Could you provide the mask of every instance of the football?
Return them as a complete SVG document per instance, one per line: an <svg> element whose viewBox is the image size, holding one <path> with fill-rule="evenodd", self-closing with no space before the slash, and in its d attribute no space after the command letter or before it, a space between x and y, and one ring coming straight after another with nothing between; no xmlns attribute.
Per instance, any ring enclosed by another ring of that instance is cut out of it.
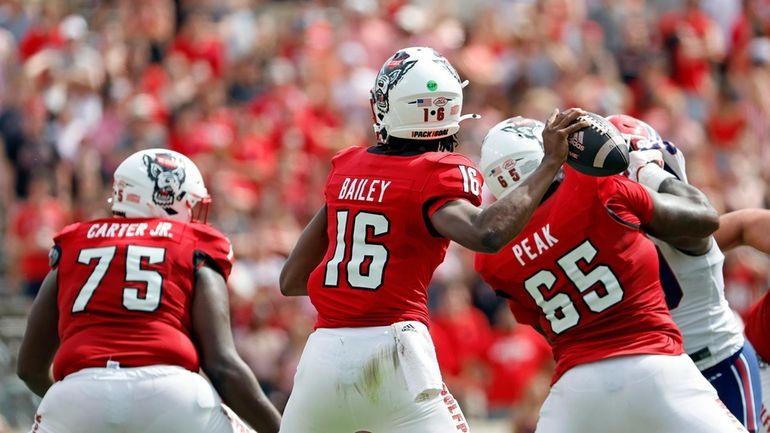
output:
<svg viewBox="0 0 770 433"><path fill-rule="evenodd" d="M578 117L577 121L587 120L590 125L568 136L568 151L567 164L578 171L591 176L607 176L617 174L625 171L629 164L629 149L621 134L616 127L603 117L597 114L589 112L582 116Z"/></svg>

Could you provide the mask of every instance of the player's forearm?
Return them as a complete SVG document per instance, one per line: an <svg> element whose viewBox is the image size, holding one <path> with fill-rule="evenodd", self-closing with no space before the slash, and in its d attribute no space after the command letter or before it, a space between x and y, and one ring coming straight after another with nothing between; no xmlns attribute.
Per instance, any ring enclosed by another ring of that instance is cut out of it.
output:
<svg viewBox="0 0 770 433"><path fill-rule="evenodd" d="M207 370L206 373L222 399L236 414L260 433L277 433L280 425L280 414L261 389L256 378L243 361L237 360L224 363L220 363L217 368Z"/></svg>
<svg viewBox="0 0 770 433"><path fill-rule="evenodd" d="M720 226L714 236L722 250L728 250L743 245L749 246L765 253L770 254L770 221L770 210L762 209L741 209L720 216Z"/></svg>
<svg viewBox="0 0 770 433"><path fill-rule="evenodd" d="M545 158L535 172L520 186L513 191L478 214L474 222L482 234L481 246L485 249L481 252L497 252L517 236L526 225L556 176L562 164L557 160Z"/></svg>

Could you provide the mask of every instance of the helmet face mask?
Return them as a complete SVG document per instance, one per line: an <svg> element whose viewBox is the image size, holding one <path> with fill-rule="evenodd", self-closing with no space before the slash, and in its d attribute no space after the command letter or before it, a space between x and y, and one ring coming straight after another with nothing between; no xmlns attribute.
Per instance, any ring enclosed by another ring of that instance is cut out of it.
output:
<svg viewBox="0 0 770 433"><path fill-rule="evenodd" d="M162 217L187 222L206 222L210 199L199 170L191 160L180 153L164 149L146 149L138 152L130 156L119 165L114 174L113 193L111 201L113 214L129 217Z"/></svg>
<svg viewBox="0 0 770 433"><path fill-rule="evenodd" d="M446 59L430 47L411 47L400 50L384 63L369 94L374 123L374 130L380 143L387 143L390 137L418 140L434 140L454 135L459 129L459 122L466 117L461 115L463 99L462 84L456 71Z"/></svg>
<svg viewBox="0 0 770 433"><path fill-rule="evenodd" d="M542 133L545 125L539 121L517 116L505 120L494 126L487 134L482 142L481 157L479 165L484 177L485 183L495 197L499 199L505 196L514 190L525 181L540 164L544 155Z"/></svg>

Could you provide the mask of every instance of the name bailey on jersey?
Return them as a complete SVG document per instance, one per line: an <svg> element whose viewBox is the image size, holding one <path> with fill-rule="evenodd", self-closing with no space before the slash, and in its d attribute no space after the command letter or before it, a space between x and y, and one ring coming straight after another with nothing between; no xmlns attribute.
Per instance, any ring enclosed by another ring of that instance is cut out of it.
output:
<svg viewBox="0 0 770 433"><path fill-rule="evenodd" d="M167 221L159 221L152 224L152 228L150 228L150 224L142 222L143 223L96 223L91 225L88 230L86 236L88 239L99 238L131 237L140 237L145 236L145 231L149 229L148 236L159 237L173 238L171 231L173 224Z"/></svg>
<svg viewBox="0 0 770 433"><path fill-rule="evenodd" d="M392 182L378 179L356 178L346 177L342 184L338 197L338 199L345 200L367 201L370 202L376 201L382 203L386 191Z"/></svg>

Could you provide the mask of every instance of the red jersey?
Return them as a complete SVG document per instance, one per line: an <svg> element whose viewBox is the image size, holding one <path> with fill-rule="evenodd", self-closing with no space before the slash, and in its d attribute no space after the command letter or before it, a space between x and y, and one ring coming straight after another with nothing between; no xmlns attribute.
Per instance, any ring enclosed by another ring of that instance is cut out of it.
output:
<svg viewBox="0 0 770 433"><path fill-rule="evenodd" d="M753 346L757 354L766 362L770 362L770 339L767 338L767 330L770 329L770 291L761 297L750 309L745 318L745 325L744 332L746 337Z"/></svg>
<svg viewBox="0 0 770 433"><path fill-rule="evenodd" d="M539 206L522 232L502 251L494 255L477 254L475 267L485 280L502 295L510 299L510 307L518 321L541 329L550 341L556 362L554 382L565 372L574 366L616 356L635 354L683 354L682 338L667 309L658 276L658 259L655 246L640 229L652 217L652 201L644 187L621 176L589 177L566 167L566 178L555 192Z"/></svg>
<svg viewBox="0 0 770 433"><path fill-rule="evenodd" d="M443 261L449 240L439 235L429 222L433 213L449 201L464 199L479 206L482 178L472 162L458 153L432 152L409 156L379 154L375 148L353 147L337 153L332 162L332 169L325 188L325 196L329 245L324 258L310 276L308 283L309 296L318 312L316 327L348 327L385 326L398 321L413 320L428 324L427 288L436 267Z"/></svg>
<svg viewBox="0 0 770 433"><path fill-rule="evenodd" d="M110 218L74 224L67 227L54 239L55 245L52 255L52 265L58 266L59 349L56 353L53 366L55 379L60 380L69 374L88 367L104 367L108 360L117 361L121 366L132 367L161 364L174 365L198 372L199 358L191 336L191 309L195 270L207 262L227 278L232 266L232 255L229 240L211 226L156 218Z"/></svg>

